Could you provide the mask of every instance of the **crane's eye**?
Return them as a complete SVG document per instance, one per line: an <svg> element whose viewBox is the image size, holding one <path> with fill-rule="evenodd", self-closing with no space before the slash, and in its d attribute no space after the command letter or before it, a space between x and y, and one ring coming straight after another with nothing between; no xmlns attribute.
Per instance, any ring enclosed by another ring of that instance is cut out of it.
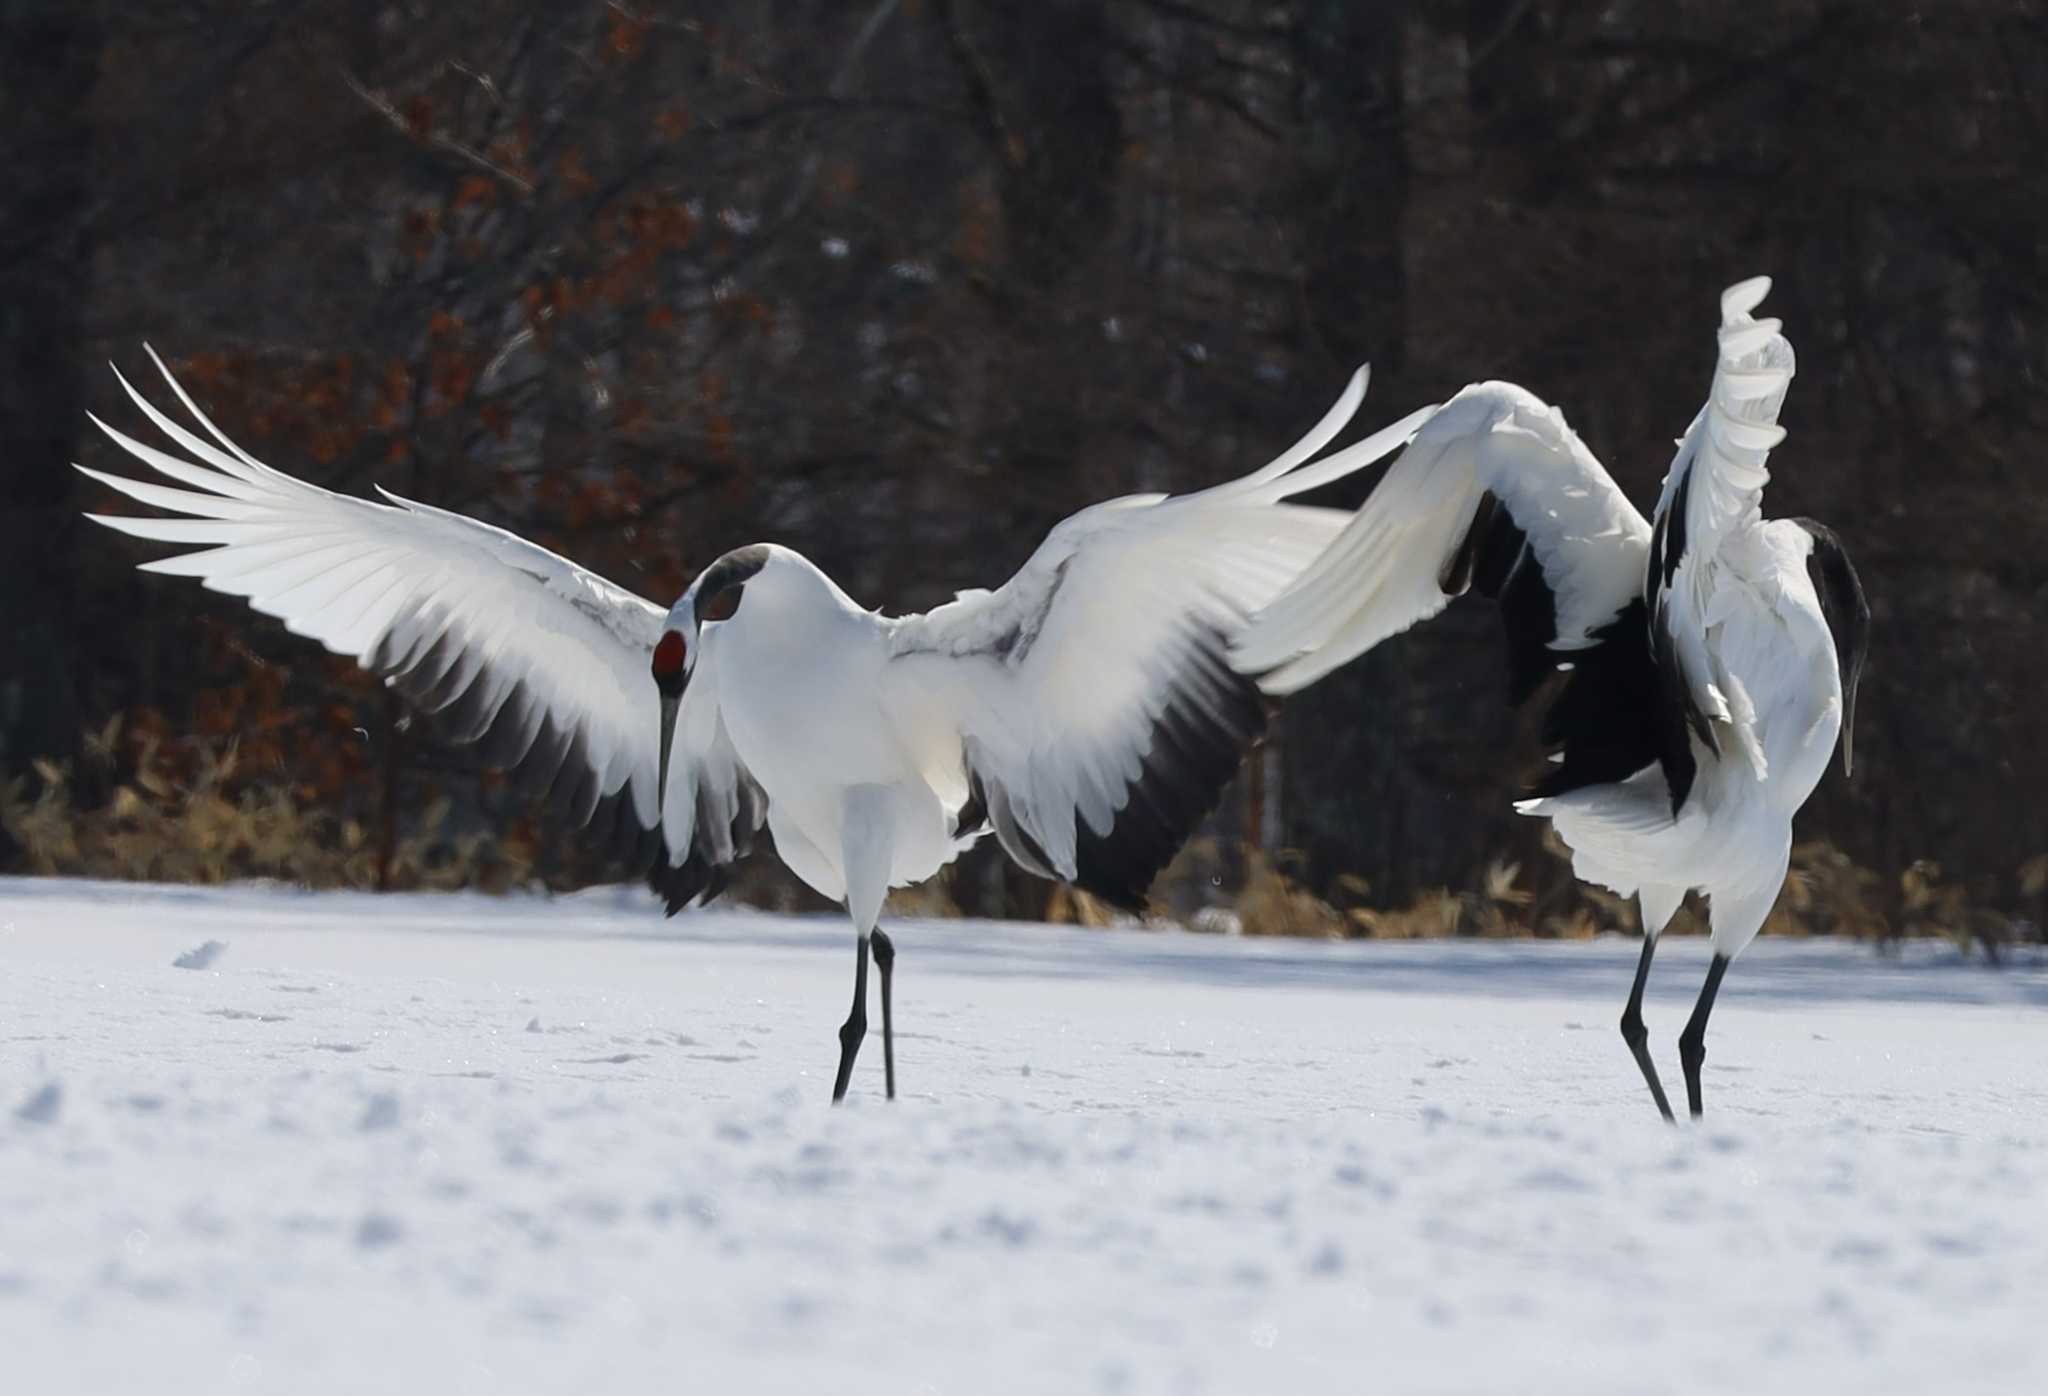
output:
<svg viewBox="0 0 2048 1396"><path fill-rule="evenodd" d="M742 587L729 587L710 598L700 613L700 621L722 621L731 619L738 610L743 591Z"/></svg>
<svg viewBox="0 0 2048 1396"><path fill-rule="evenodd" d="M673 679L681 675L686 656L686 643L681 633L675 630L669 630L663 634L654 650L651 667L653 675L657 681Z"/></svg>

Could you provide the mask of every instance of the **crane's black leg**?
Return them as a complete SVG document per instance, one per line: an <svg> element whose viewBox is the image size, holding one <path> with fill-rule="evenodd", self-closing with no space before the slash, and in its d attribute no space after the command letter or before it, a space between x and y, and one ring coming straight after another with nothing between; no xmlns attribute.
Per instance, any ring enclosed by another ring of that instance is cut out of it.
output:
<svg viewBox="0 0 2048 1396"><path fill-rule="evenodd" d="M880 977L881 1011L885 1058L886 1097L892 1101L896 1094L893 1052L892 995L892 973L895 956L892 940L878 928L872 932L873 955Z"/></svg>
<svg viewBox="0 0 2048 1396"><path fill-rule="evenodd" d="M1657 939L1655 935L1646 935L1632 990L1620 1022L1621 1033L1642 1072L1660 1112L1666 1121L1675 1123L1675 1118L1647 1045L1648 1031L1641 1014L1641 1002Z"/></svg>
<svg viewBox="0 0 2048 1396"><path fill-rule="evenodd" d="M1706 1055L1704 1043L1706 1026L1721 982L1729 963L1728 957L1717 953L1713 956L1701 993L1694 1010L1679 1039L1680 1054L1685 1075L1691 1117L1698 1119L1703 1115L1700 1072Z"/></svg>
<svg viewBox="0 0 2048 1396"><path fill-rule="evenodd" d="M862 937L858 940L856 978L852 1005L849 1016L839 1031L841 1053L833 1093L833 1103L839 1103L846 1093L853 1065L867 1028L865 1004L869 955L868 938Z"/></svg>

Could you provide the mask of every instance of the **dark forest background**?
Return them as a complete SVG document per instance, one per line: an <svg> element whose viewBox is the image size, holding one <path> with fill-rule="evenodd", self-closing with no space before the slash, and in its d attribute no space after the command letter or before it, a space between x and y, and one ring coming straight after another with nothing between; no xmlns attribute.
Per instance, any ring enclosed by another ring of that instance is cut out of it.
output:
<svg viewBox="0 0 2048 1396"><path fill-rule="evenodd" d="M115 502L66 463L123 469L85 414L139 429L105 362L143 381L147 339L230 434L280 467L352 493L376 483L522 531L664 604L726 547L767 538L803 549L868 605L917 609L1002 578L1073 508L1129 490L1193 488L1258 466L1315 420L1359 361L1375 369L1362 427L1495 376L1551 399L1645 508L1706 386L1720 288L1762 271L1800 356L1767 512L1819 516L1845 536L1876 610L1853 785L1832 774L1800 817L1802 896L1832 888L1820 929L2039 923L2048 838L2040 612L2048 576L2042 375L2048 360L2048 19L2027 0L1864 3L1236 0L702 0L695 4L0 0L0 657L0 778L12 777L0 868L197 876L251 872L404 884L579 882L602 873L532 801L437 743L356 670L186 582L135 573L150 550L80 519ZM1366 930L1629 924L1625 910L1585 895L1508 800L1536 754L1527 718L1506 710L1497 618L1473 602L1299 698L1168 892L1179 909L1263 879ZM967 910L1065 914L1053 892L977 852L946 894Z"/></svg>

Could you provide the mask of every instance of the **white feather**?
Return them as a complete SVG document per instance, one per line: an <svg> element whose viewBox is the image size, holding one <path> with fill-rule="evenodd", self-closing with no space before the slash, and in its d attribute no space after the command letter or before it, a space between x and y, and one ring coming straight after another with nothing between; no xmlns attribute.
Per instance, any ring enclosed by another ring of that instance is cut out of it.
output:
<svg viewBox="0 0 2048 1396"><path fill-rule="evenodd" d="M247 598L251 607L338 652L362 660L379 653L415 658L444 636L458 647L442 691L454 696L475 683L472 699L488 716L519 683L537 705L528 733L543 717L579 739L605 796L627 790L634 815L646 829L655 824L656 699L647 661L663 611L536 545L462 515L400 500L382 505L320 489L260 463L206 418L151 351L173 391L218 446L175 423L122 379L120 384L150 420L193 458L184 460L92 418L108 439L144 465L190 489L178 489L81 468L82 473L152 508L188 516L184 519L88 516L113 529L143 539L208 548L141 564L147 570L194 577L211 589Z"/></svg>

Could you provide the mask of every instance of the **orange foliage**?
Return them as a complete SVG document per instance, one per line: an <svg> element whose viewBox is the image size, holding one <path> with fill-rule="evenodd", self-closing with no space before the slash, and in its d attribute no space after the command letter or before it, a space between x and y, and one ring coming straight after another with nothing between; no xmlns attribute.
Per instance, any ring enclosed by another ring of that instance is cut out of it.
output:
<svg viewBox="0 0 2048 1396"><path fill-rule="evenodd" d="M401 219L400 247L417 262L425 260L431 253L440 229L440 210L411 210Z"/></svg>
<svg viewBox="0 0 2048 1396"><path fill-rule="evenodd" d="M227 360L225 354L218 352L201 352L176 363L175 367L182 378L192 385L210 389L219 386L227 374Z"/></svg>
<svg viewBox="0 0 2048 1396"><path fill-rule="evenodd" d="M595 178L588 169L582 147L571 147L563 153L558 162L558 172L564 184L575 194L588 194L595 186Z"/></svg>
<svg viewBox="0 0 2048 1396"><path fill-rule="evenodd" d="M689 243L694 233L697 220L682 203L674 201L658 202L637 202L628 206L624 212L625 232L636 242L651 242L663 250L680 250Z"/></svg>
<svg viewBox="0 0 2048 1396"><path fill-rule="evenodd" d="M1000 225L1000 215L996 200L988 190L983 189L966 202L954 241L955 252L964 263L975 266L987 266L996 258L996 233Z"/></svg>
<svg viewBox="0 0 2048 1396"><path fill-rule="evenodd" d="M642 53L652 21L629 14L622 6L612 5L607 40L610 51L619 58L630 60Z"/></svg>
<svg viewBox="0 0 2048 1396"><path fill-rule="evenodd" d="M386 368L382 384L381 397L395 407L403 407L411 396L413 385L411 369L405 361L393 358Z"/></svg>
<svg viewBox="0 0 2048 1396"><path fill-rule="evenodd" d="M665 551L653 560L647 570L647 576L653 589L652 594L658 597L679 595L686 589L690 578L680 559L671 553Z"/></svg>
<svg viewBox="0 0 2048 1396"><path fill-rule="evenodd" d="M474 384L479 367L476 356L466 351L435 349L429 356L429 383L433 395L428 404L428 415L442 416L464 402Z"/></svg>
<svg viewBox="0 0 2048 1396"><path fill-rule="evenodd" d="M486 149L486 155L492 162L515 175L532 183L534 173L526 159L531 140L530 129L523 122L519 133L492 142ZM483 176L475 176L479 179L488 179Z"/></svg>
<svg viewBox="0 0 2048 1396"><path fill-rule="evenodd" d="M707 446L713 455L722 461L732 460L732 445L734 434L733 421L723 413L713 412L708 415L705 428L705 438Z"/></svg>

